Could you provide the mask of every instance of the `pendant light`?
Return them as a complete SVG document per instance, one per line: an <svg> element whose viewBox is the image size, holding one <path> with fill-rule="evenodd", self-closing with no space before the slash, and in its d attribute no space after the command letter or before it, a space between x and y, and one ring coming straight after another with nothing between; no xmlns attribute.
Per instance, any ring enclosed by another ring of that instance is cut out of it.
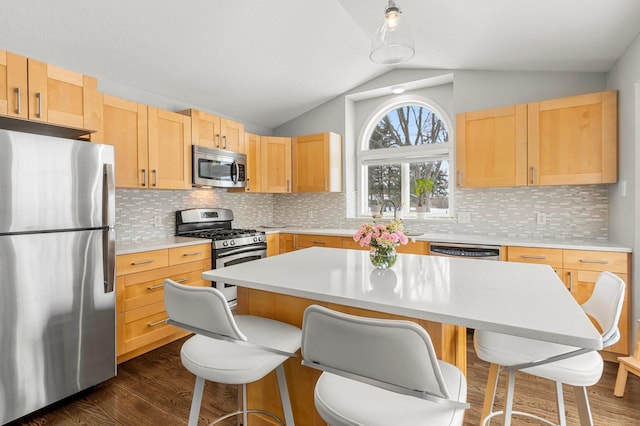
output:
<svg viewBox="0 0 640 426"><path fill-rule="evenodd" d="M385 12L385 18L373 41L370 54L370 58L373 62L383 64L393 64L402 62L408 60L413 57L415 52L413 38L406 23L401 18L402 12L397 4L393 0L389 0Z"/></svg>

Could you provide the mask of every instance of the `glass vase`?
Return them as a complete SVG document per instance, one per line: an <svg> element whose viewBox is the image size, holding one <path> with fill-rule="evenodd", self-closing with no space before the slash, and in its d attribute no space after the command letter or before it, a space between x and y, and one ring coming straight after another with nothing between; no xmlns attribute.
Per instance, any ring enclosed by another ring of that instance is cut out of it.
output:
<svg viewBox="0 0 640 426"><path fill-rule="evenodd" d="M376 248L374 252L373 249L370 253L370 260L374 267L378 269L386 269L391 268L395 263L397 258L397 254L394 247L384 247L380 248Z"/></svg>

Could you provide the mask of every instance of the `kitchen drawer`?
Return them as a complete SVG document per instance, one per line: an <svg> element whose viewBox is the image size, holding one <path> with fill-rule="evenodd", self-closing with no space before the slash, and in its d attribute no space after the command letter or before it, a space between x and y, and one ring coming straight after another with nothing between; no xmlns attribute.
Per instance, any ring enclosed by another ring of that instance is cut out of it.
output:
<svg viewBox="0 0 640 426"><path fill-rule="evenodd" d="M164 302L159 302L124 313L124 339L125 353L178 333L186 333L179 329L166 323L168 317L164 309Z"/></svg>
<svg viewBox="0 0 640 426"><path fill-rule="evenodd" d="M595 271L607 271L615 273L628 273L628 254L619 252L609 252L578 250L564 250L563 257L563 265L564 269L586 270Z"/></svg>
<svg viewBox="0 0 640 426"><path fill-rule="evenodd" d="M161 250L148 251L116 256L116 271L117 275L122 275L145 271L164 267L169 265L168 250L165 249Z"/></svg>
<svg viewBox="0 0 640 426"><path fill-rule="evenodd" d="M563 267L563 250L559 249L528 247L509 246L507 250L507 260L510 262L517 262L541 264L550 265L555 269Z"/></svg>
<svg viewBox="0 0 640 426"><path fill-rule="evenodd" d="M421 254L427 254L428 250L428 243L423 241L419 241L413 242L409 241L407 245L400 245L396 247L396 253ZM362 247L358 242L354 241L352 237L342 237L342 248L349 249L370 250L369 246Z"/></svg>
<svg viewBox="0 0 640 426"><path fill-rule="evenodd" d="M337 236L320 235L306 234L296 234L294 240L294 244L296 249L300 249L310 247L323 247L342 248L342 238Z"/></svg>
<svg viewBox="0 0 640 426"><path fill-rule="evenodd" d="M202 269L197 270L172 275L154 280L131 285L125 287L125 311L136 309L143 306L159 302L164 302L164 282L167 277L177 282L187 285L204 285L205 281L201 279Z"/></svg>
<svg viewBox="0 0 640 426"><path fill-rule="evenodd" d="M210 285L210 282L202 280L201 275L203 271L211 269L209 258L204 260L193 262L151 270L129 275L123 277L124 281L122 289L124 302L124 311L135 309L142 306L156 302L163 301L163 289L162 284L166 278L170 278L178 282L189 285L202 286Z"/></svg>
<svg viewBox="0 0 640 426"><path fill-rule="evenodd" d="M211 243L203 244L190 246L178 247L169 249L169 265L175 265L185 263L193 262L198 260L209 259L211 258Z"/></svg>

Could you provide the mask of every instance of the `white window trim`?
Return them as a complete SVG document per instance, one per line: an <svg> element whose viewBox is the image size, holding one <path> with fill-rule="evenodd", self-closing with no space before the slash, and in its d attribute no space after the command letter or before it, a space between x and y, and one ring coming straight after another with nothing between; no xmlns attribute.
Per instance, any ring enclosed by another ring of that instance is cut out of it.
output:
<svg viewBox="0 0 640 426"><path fill-rule="evenodd" d="M445 219L449 220L454 218L455 162L455 130L448 114L439 104L425 97L410 94L392 98L384 102L369 115L360 130L357 140L356 164L357 204L356 211L358 217L371 217L368 208L368 203L363 184L368 181L366 165L388 164L390 159L394 157L404 160L408 159L417 160L422 159L431 160L440 155L447 158L449 162L449 205L448 214L439 215L431 214L425 219ZM448 143L407 147L403 147L401 157L396 148L386 148L370 150L368 146L370 137L378 122L387 114L393 110L405 105L421 105L436 112L444 123L449 133L449 139ZM409 200L405 200L406 194L402 193L402 209L399 213L403 219L419 219L409 212ZM403 169L401 187L409 186L408 177L408 163L402 165Z"/></svg>

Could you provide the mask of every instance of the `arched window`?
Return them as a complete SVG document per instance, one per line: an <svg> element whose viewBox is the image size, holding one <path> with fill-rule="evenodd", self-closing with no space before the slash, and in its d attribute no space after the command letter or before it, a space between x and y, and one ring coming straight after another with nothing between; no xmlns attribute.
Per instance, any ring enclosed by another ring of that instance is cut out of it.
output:
<svg viewBox="0 0 640 426"><path fill-rule="evenodd" d="M412 97L393 101L384 105L375 112L365 124L361 133L359 157L359 190L358 211L361 216L377 215L384 201L391 200L404 217L450 217L450 197L452 181L450 177L450 162L453 146L450 133L451 124L445 112L437 105L423 98ZM389 211L392 205L386 202L384 211Z"/></svg>

